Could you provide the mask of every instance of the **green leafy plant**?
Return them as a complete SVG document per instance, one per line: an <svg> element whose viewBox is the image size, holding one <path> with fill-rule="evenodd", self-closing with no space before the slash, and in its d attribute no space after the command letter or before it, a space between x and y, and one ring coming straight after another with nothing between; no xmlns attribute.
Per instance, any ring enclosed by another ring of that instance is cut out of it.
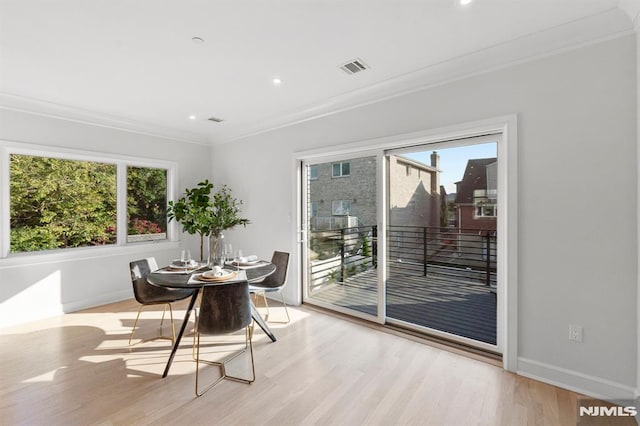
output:
<svg viewBox="0 0 640 426"><path fill-rule="evenodd" d="M170 201L168 206L167 215L170 221L174 219L182 225L183 231L192 234L200 234L200 256L203 260L203 242L205 236L219 236L223 230L235 228L239 224L245 226L250 223L249 219L239 217L242 202L233 197L228 186L223 185L221 189L212 194L214 185L207 180L199 182L195 188L186 189L184 195L175 202Z"/></svg>
<svg viewBox="0 0 640 426"><path fill-rule="evenodd" d="M362 235L362 255L365 257L371 257L371 248L369 238L367 234Z"/></svg>
<svg viewBox="0 0 640 426"><path fill-rule="evenodd" d="M345 278L356 275L357 271L357 268L355 264L353 263L352 263L348 265L346 270L345 272L346 276Z"/></svg>

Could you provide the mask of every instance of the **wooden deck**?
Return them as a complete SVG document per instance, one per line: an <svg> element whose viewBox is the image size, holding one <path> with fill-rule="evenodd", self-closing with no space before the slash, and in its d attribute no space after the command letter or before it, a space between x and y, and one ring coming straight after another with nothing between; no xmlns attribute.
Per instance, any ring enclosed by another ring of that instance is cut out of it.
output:
<svg viewBox="0 0 640 426"><path fill-rule="evenodd" d="M423 276L420 268L412 268L405 265L395 265L390 268L389 278L387 282L387 317L491 344L496 344L496 296L485 283L483 276L472 271L429 265L427 277ZM377 307L376 270L372 269L349 278L343 283L333 283L313 293L313 298L336 305L375 315Z"/></svg>

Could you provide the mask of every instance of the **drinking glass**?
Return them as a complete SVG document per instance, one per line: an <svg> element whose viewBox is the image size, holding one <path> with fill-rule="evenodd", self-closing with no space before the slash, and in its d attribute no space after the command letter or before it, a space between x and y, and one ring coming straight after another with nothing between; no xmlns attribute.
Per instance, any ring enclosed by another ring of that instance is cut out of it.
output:
<svg viewBox="0 0 640 426"><path fill-rule="evenodd" d="M238 271L240 269L240 265L241 259L243 256L243 252L241 249L237 249L235 256L235 260L237 268Z"/></svg>
<svg viewBox="0 0 640 426"><path fill-rule="evenodd" d="M223 265L224 265L226 261L232 261L233 259L233 252L232 245L230 244L226 244L224 245L223 254Z"/></svg>
<svg viewBox="0 0 640 426"><path fill-rule="evenodd" d="M190 266L191 261L191 257L190 250L186 249L181 251L181 261L182 263L185 267Z"/></svg>

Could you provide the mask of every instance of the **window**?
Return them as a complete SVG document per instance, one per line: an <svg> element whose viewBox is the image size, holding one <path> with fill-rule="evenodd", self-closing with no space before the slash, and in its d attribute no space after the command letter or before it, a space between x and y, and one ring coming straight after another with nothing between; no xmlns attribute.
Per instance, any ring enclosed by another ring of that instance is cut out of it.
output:
<svg viewBox="0 0 640 426"><path fill-rule="evenodd" d="M167 219L167 169L136 167L127 167L127 205L128 229L127 242L133 242L166 239Z"/></svg>
<svg viewBox="0 0 640 426"><path fill-rule="evenodd" d="M309 180L317 180L318 178L318 166L316 165L310 165L309 168Z"/></svg>
<svg viewBox="0 0 640 426"><path fill-rule="evenodd" d="M10 199L10 252L23 252L112 244L116 242L116 166L112 164L25 155L12 154L9 159Z"/></svg>
<svg viewBox="0 0 640 426"><path fill-rule="evenodd" d="M476 217L497 217L496 213L497 209L495 204L487 204L481 203L476 205Z"/></svg>
<svg viewBox="0 0 640 426"><path fill-rule="evenodd" d="M4 171L0 176L2 190L0 207L0 257L5 257L12 253L38 252L72 248L123 245L128 243L167 239L168 231L166 209L175 176L175 163L153 160L136 159L67 150L60 152L45 151L30 145L1 143L2 153L0 166Z"/></svg>
<svg viewBox="0 0 640 426"><path fill-rule="evenodd" d="M339 163L333 163L332 166L332 177L339 177L350 176L350 163L348 162L343 162Z"/></svg>
<svg viewBox="0 0 640 426"><path fill-rule="evenodd" d="M333 201L332 202L332 214L338 216L340 216L349 215L351 210L351 201L349 200L335 200Z"/></svg>
<svg viewBox="0 0 640 426"><path fill-rule="evenodd" d="M475 218L486 217L497 217L497 207L496 203L497 199L497 190L493 189L477 189L473 191L473 195L475 208Z"/></svg>
<svg viewBox="0 0 640 426"><path fill-rule="evenodd" d="M318 212L318 203L316 202L311 202L309 203L310 207L310 218L313 218L317 216Z"/></svg>

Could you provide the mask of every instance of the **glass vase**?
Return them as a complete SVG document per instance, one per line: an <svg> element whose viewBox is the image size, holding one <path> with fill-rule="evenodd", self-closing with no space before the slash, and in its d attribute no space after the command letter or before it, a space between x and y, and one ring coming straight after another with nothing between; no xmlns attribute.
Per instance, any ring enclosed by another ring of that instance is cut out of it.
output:
<svg viewBox="0 0 640 426"><path fill-rule="evenodd" d="M222 247L223 249L224 245L222 242L225 236L221 233L218 234L211 234L209 237L209 254L207 266L211 268L215 266L219 266L223 267Z"/></svg>

